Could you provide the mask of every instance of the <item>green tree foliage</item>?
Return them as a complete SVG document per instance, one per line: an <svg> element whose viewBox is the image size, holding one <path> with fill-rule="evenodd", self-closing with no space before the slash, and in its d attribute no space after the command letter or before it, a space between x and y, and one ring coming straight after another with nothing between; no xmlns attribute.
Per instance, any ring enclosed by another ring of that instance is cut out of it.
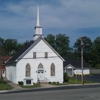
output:
<svg viewBox="0 0 100 100"><path fill-rule="evenodd" d="M16 39L9 39L5 40L3 48L5 52L6 57L7 56L9 56L7 55L12 56L18 51L25 45L30 42L28 41L27 41L23 43L18 43Z"/></svg>
<svg viewBox="0 0 100 100"><path fill-rule="evenodd" d="M100 36L98 36L93 42L93 46L91 52L91 56L90 54L91 59L92 63L91 61L92 67L94 67L98 66L99 63L100 65Z"/></svg>
<svg viewBox="0 0 100 100"><path fill-rule="evenodd" d="M96 64L95 68L100 69L100 62L97 64Z"/></svg>
<svg viewBox="0 0 100 100"><path fill-rule="evenodd" d="M72 49L69 47L69 41L70 43L69 38L70 37L68 37L64 34L58 34L55 36L51 34L48 34L46 38L45 38L48 43L59 53L62 57L66 59L67 58L69 53L70 53Z"/></svg>
<svg viewBox="0 0 100 100"><path fill-rule="evenodd" d="M69 42L69 37L68 37L64 34L60 34L56 35L56 43L55 41L56 45L56 49L61 56L66 59L68 54L69 53L71 49L70 50L69 44L70 40Z"/></svg>
<svg viewBox="0 0 100 100"><path fill-rule="evenodd" d="M86 37L82 37L82 40L84 44L83 51L83 55L84 59L86 62L90 62L90 52L92 48L92 42L90 38L85 36ZM81 43L80 39L77 39L73 47L74 49L74 53L80 57L81 57Z"/></svg>
<svg viewBox="0 0 100 100"><path fill-rule="evenodd" d="M55 46L57 45L55 43L56 39L54 35L50 34L48 34L46 38L45 36L45 40L49 42L47 43L51 43L49 44L55 49L57 48Z"/></svg>
<svg viewBox="0 0 100 100"><path fill-rule="evenodd" d="M17 46L16 51L18 51L24 46L30 42L27 40L25 40L27 41L23 43L19 43Z"/></svg>
<svg viewBox="0 0 100 100"><path fill-rule="evenodd" d="M13 51L16 51L18 44L17 40L15 39L9 39L5 40L3 48L5 52L5 55L11 55L9 54Z"/></svg>
<svg viewBox="0 0 100 100"><path fill-rule="evenodd" d="M3 56L12 56L18 51L25 45L28 43L30 42L26 40L26 42L22 43L18 43L16 39L7 39L5 40L0 37L0 55Z"/></svg>
<svg viewBox="0 0 100 100"><path fill-rule="evenodd" d="M64 73L63 80L64 78L64 82L68 82L69 78L70 77L66 74L68 73Z"/></svg>
<svg viewBox="0 0 100 100"><path fill-rule="evenodd" d="M4 46L4 38L3 40L0 36L0 56L4 55L3 44Z"/></svg>

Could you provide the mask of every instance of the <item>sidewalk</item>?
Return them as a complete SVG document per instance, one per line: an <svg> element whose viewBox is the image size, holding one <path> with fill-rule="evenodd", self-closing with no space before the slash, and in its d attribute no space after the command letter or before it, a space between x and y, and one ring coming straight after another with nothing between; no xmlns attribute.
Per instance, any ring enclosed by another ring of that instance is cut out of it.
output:
<svg viewBox="0 0 100 100"><path fill-rule="evenodd" d="M43 88L47 88L56 87L58 87L50 84L45 84L41 83L40 86Z"/></svg>
<svg viewBox="0 0 100 100"><path fill-rule="evenodd" d="M19 85L14 83L10 81L5 78L2 79L8 84L13 87L13 89L8 91L19 90L23 90L32 89L34 88L23 88L19 86ZM56 86L48 84L42 83L39 85L42 86L37 88L47 88L56 87ZM6 90L5 89L5 91L6 91Z"/></svg>
<svg viewBox="0 0 100 100"><path fill-rule="evenodd" d="M14 83L10 81L5 78L2 79L8 84L14 88L11 90L19 90L23 89L23 88L19 86L19 85Z"/></svg>

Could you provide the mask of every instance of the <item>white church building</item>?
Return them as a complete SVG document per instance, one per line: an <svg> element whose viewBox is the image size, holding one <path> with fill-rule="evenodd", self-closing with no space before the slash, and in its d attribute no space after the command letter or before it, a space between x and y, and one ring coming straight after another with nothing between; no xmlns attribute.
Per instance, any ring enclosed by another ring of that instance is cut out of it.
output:
<svg viewBox="0 0 100 100"><path fill-rule="evenodd" d="M26 45L11 58L10 58L6 64L6 75L7 79L17 84L19 83L17 82L23 81L24 83L24 85L29 84L31 84L39 82L56 82L63 83L63 63L64 59L57 53L43 37L42 31L42 27L40 26L39 17L39 9L38 7L37 14L37 24L34 29L35 31L33 38L33 40Z"/></svg>

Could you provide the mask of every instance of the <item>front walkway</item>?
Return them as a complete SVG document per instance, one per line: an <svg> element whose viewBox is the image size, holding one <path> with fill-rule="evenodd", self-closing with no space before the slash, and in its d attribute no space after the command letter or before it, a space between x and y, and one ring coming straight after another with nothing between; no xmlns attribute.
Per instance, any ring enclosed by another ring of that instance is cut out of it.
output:
<svg viewBox="0 0 100 100"><path fill-rule="evenodd" d="M2 79L8 84L14 88L11 90L19 90L32 89L30 88L23 88L19 86L19 85L14 83L10 81L5 78ZM45 88L56 87L56 86L49 84L44 83L40 83L40 86L42 86L38 88Z"/></svg>
<svg viewBox="0 0 100 100"><path fill-rule="evenodd" d="M8 84L14 88L11 90L22 90L24 88L22 88L17 84L14 83L10 81L5 78L2 79Z"/></svg>
<svg viewBox="0 0 100 100"><path fill-rule="evenodd" d="M47 88L56 87L56 86L46 83L40 83L40 86L43 88Z"/></svg>

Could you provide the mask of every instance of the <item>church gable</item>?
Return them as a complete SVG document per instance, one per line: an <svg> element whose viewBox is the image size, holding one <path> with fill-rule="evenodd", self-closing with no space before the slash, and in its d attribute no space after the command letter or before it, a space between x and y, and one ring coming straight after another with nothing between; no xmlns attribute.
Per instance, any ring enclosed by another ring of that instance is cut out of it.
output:
<svg viewBox="0 0 100 100"><path fill-rule="evenodd" d="M34 44L32 44L30 48L28 50L27 52L26 50L27 54L26 52L23 58L26 59L30 58L31 59L38 59L43 58L41 59L50 58L60 58L62 61L63 59L51 46L41 37L36 41L35 40Z"/></svg>
<svg viewBox="0 0 100 100"><path fill-rule="evenodd" d="M59 58L64 61L64 60L51 46L41 37L40 37L35 41L34 42L32 41L28 44L25 46L12 57L8 62L18 61L22 59L26 59L41 58Z"/></svg>

